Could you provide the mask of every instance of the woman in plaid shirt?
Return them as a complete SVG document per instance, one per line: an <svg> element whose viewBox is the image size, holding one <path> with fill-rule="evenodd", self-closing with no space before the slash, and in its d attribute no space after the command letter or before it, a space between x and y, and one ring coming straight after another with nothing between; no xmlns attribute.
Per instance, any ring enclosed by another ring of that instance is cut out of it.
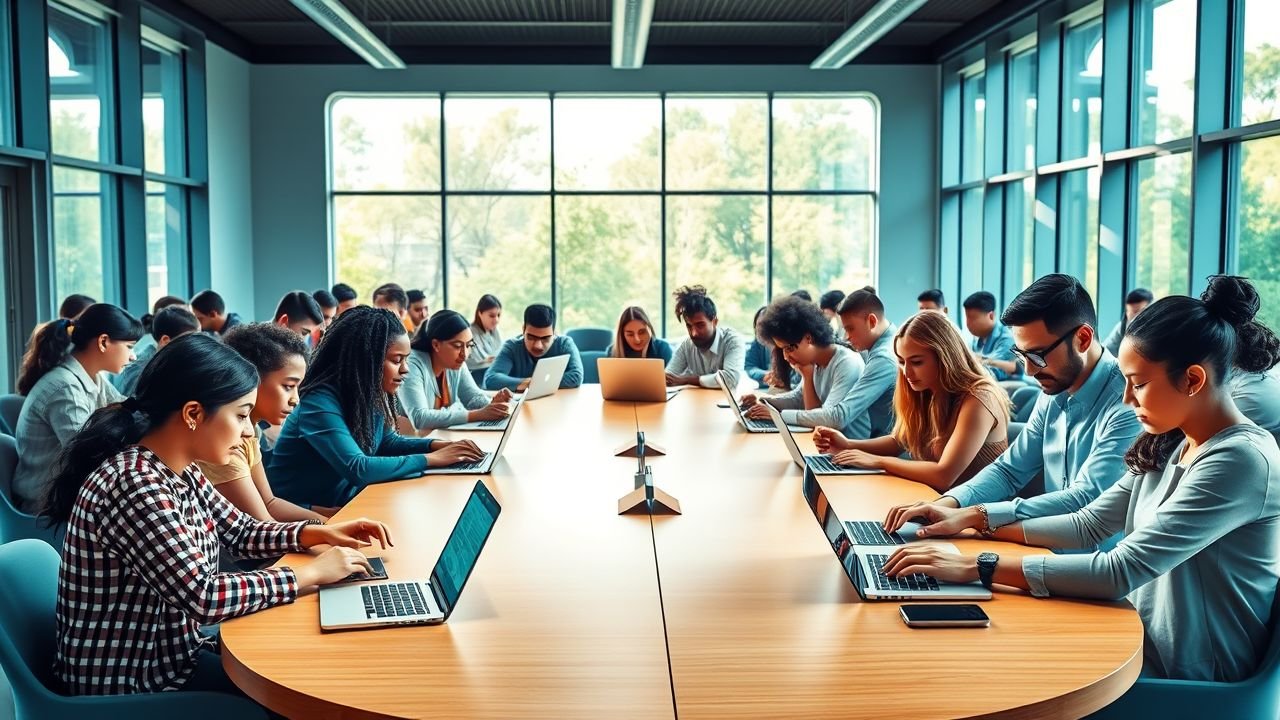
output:
<svg viewBox="0 0 1280 720"><path fill-rule="evenodd" d="M333 582L369 567L359 548L390 541L384 525L364 519L334 524L261 522L239 511L212 488L195 463L225 464L244 439L254 434L248 417L255 401L258 376L255 367L211 336L199 334L180 338L156 353L140 376L136 396L98 410L64 450L42 514L56 522L67 522L57 601L57 645L54 670L70 694L118 694L182 689L239 692L223 672L215 638L203 634L200 627L294 600L300 589ZM264 558L325 544L333 547L305 565L235 573L218 572L220 543L243 557Z"/></svg>

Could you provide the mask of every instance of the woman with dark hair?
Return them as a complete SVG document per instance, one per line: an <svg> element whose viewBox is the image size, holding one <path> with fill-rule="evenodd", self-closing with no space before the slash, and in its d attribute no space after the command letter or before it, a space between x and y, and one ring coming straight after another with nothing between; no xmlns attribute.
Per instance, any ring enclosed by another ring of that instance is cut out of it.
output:
<svg viewBox="0 0 1280 720"><path fill-rule="evenodd" d="M185 299L170 295L165 295L154 302L149 313L143 315L140 319L143 329L143 336L135 346L135 355L141 358L144 352L151 348L155 348L156 343L152 336L152 323L161 310L170 307L178 306L189 310ZM118 389L120 389L119 383L115 383Z"/></svg>
<svg viewBox="0 0 1280 720"><path fill-rule="evenodd" d="M777 372L774 367L773 343L762 333L761 320L768 306L762 306L756 312L753 321L754 335L745 354L745 367L747 375L757 383L758 389L766 390L772 388L783 390L790 390L800 382L800 375L788 365L784 365L781 372Z"/></svg>
<svg viewBox="0 0 1280 720"><path fill-rule="evenodd" d="M1181 296L1163 298L1142 312L1128 327L1118 359L1126 381L1125 402L1132 406L1144 431L1124 457L1130 472L1078 512L1020 521L993 531L996 538L1060 549L1092 548L1120 531L1125 536L1113 550L1091 554L1048 554L1001 560L995 553L961 557L914 543L895 552L884 567L893 576L922 572L946 581L992 583L1030 590L1033 595L1129 600L1138 611L1145 628L1143 675L1188 680L1238 682L1253 675L1267 647L1280 550L1280 452L1272 436L1248 420L1237 408L1225 383L1233 364L1250 373L1273 366L1280 357L1280 339L1253 319L1261 304L1255 288L1241 277L1213 276L1200 299ZM919 531L923 537L950 535L970 527L991 533L984 505L952 510L930 504L902 509L886 521L887 529L896 529L904 518L923 512L931 524Z"/></svg>
<svg viewBox="0 0 1280 720"><path fill-rule="evenodd" d="M763 400L779 410L787 424L808 427L826 426L840 429L847 434L853 433L852 399L854 386L861 375L864 364L862 357L837 341L826 318L815 304L793 295L773 301L760 320L761 331L774 345L774 367L794 366L801 376L800 386L785 393L759 398L753 393L740 398L748 417L769 420L768 410L757 400Z"/></svg>
<svg viewBox="0 0 1280 720"><path fill-rule="evenodd" d="M503 312L503 306L497 297L491 294L485 294L479 299L470 328L477 348L468 355L467 364L470 370L484 370L492 365L503 345L503 341L498 328Z"/></svg>
<svg viewBox="0 0 1280 720"><path fill-rule="evenodd" d="M97 301L88 295L80 294L73 294L66 296L59 307L59 319L63 319L70 320L74 319L82 312Z"/></svg>
<svg viewBox="0 0 1280 720"><path fill-rule="evenodd" d="M440 310L418 329L411 343L412 350L408 363L408 374L398 393L398 397L413 428L420 433L470 422L498 420L509 415L512 393L503 387L491 399L476 384L466 365L469 354L475 347L467 320L460 313L450 310Z"/></svg>
<svg viewBox="0 0 1280 720"><path fill-rule="evenodd" d="M340 507L350 501L366 485L417 476L426 468L476 460L483 454L472 441L446 441L401 436L395 429L399 406L395 395L403 383L411 351L409 338L399 318L389 310L357 305L338 316L313 353L310 369L300 386L300 406L284 422L267 472L278 495L302 506Z"/></svg>
<svg viewBox="0 0 1280 720"><path fill-rule="evenodd" d="M637 305L625 308L619 319L614 340L605 351L606 356L618 358L654 358L661 359L665 366L672 358L672 346L661 338L657 338L655 329L646 312Z"/></svg>
<svg viewBox="0 0 1280 720"><path fill-rule="evenodd" d="M370 571L364 555L355 548L390 542L384 525L363 518L330 526L308 523L263 523L242 513L215 492L199 470L197 461L223 463L252 430L248 419L259 381L253 366L213 338L198 333L180 338L159 351L140 378L136 397L98 409L62 452L41 513L51 523L67 523L56 603L57 631L54 672L71 695L125 694L180 689L240 693L224 672L215 641L201 627L294 600L302 588L335 582L352 573ZM263 558L325 544L333 547L304 565L247 572L218 572L221 544L242 556Z"/></svg>
<svg viewBox="0 0 1280 720"><path fill-rule="evenodd" d="M133 392L143 369L158 350L169 342L183 335L200 331L199 320L184 306L186 305L166 307L157 312L149 323L143 323L146 334L134 347L135 359L111 380L117 390L126 396ZM150 344L143 348L142 340L150 340Z"/></svg>
<svg viewBox="0 0 1280 720"><path fill-rule="evenodd" d="M117 306L99 303L86 308L75 320L58 320L43 325L35 334L24 358L17 385L18 392L26 397L15 430L19 462L12 481L15 505L26 512L34 511L52 476L54 461L61 450L80 429L95 410L124 398L102 373L119 373L133 358L132 348L143 332L139 321Z"/></svg>

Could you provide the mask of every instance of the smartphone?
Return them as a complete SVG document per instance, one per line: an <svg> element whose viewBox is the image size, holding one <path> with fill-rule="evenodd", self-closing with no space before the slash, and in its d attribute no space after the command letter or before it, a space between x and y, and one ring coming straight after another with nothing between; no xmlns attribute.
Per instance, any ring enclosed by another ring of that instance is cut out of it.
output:
<svg viewBox="0 0 1280 720"><path fill-rule="evenodd" d="M986 613L977 605L971 604L905 604L900 606L900 614L905 624L910 627L928 628L935 627L989 627L990 620Z"/></svg>
<svg viewBox="0 0 1280 720"><path fill-rule="evenodd" d="M373 574L367 575L360 573L353 573L334 584L344 584L346 583L387 579L388 577L383 560L379 557L369 557L368 560L370 565L373 570Z"/></svg>

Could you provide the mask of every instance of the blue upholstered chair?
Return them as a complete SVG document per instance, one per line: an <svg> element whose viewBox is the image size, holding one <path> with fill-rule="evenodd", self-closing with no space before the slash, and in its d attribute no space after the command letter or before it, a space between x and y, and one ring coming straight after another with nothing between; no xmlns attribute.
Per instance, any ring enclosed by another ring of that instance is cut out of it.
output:
<svg viewBox="0 0 1280 720"><path fill-rule="evenodd" d="M605 328L586 327L588 328L573 328L565 334L572 339L580 352L597 351L604 351L613 341L613 331Z"/></svg>
<svg viewBox="0 0 1280 720"><path fill-rule="evenodd" d="M599 383L599 376L597 360L606 356L603 351L596 351L583 351L580 353L583 366L583 384L595 384Z"/></svg>
<svg viewBox="0 0 1280 720"><path fill-rule="evenodd" d="M19 416L25 400L25 396L13 394L0 395L0 432L11 436L15 435Z"/></svg>
<svg viewBox="0 0 1280 720"><path fill-rule="evenodd" d="M62 543L63 527L49 528L38 517L21 512L13 503L12 484L18 461L15 438L5 435L0 435L0 543L27 538L36 538L44 541L59 549Z"/></svg>

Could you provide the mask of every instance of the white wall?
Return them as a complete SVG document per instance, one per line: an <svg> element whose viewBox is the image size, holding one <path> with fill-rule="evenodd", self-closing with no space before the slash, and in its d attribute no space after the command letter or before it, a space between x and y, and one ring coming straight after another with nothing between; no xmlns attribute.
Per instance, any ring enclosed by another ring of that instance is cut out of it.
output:
<svg viewBox="0 0 1280 720"><path fill-rule="evenodd" d="M206 57L209 161L209 198L212 287L224 297L230 310L247 318L255 318L255 291L252 174L250 151L251 138L250 109L251 67L247 62L211 43L206 43ZM323 147L316 150L323 155Z"/></svg>

